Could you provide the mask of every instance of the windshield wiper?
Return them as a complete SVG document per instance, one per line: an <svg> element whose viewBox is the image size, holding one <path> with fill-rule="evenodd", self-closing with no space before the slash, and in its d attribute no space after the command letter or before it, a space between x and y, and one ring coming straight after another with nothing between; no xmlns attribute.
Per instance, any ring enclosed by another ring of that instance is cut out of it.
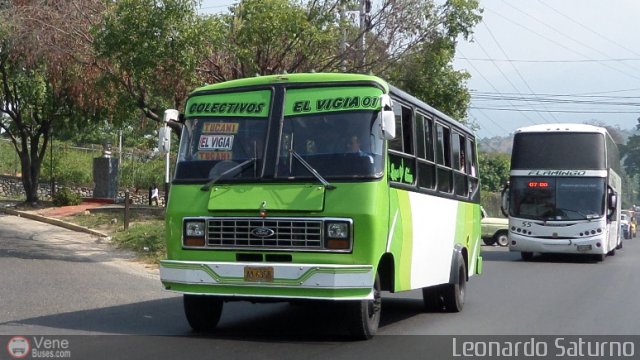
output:
<svg viewBox="0 0 640 360"><path fill-rule="evenodd" d="M201 187L202 192L203 191L208 191L211 187L212 185L225 176L235 171L243 168L247 165L255 163L256 159L257 158L251 158L241 163L236 165L229 169L221 173L217 176L213 178L206 184Z"/></svg>
<svg viewBox="0 0 640 360"><path fill-rule="evenodd" d="M578 210L567 209L563 208L558 208L558 210L563 211L567 211L572 212L578 214L584 218L586 220L591 220L600 216L596 213L592 213L586 214Z"/></svg>
<svg viewBox="0 0 640 360"><path fill-rule="evenodd" d="M320 181L327 190L332 190L336 188L336 187L332 185L325 179L305 160L295 151L292 149L289 150L293 157L295 158L315 177Z"/></svg>

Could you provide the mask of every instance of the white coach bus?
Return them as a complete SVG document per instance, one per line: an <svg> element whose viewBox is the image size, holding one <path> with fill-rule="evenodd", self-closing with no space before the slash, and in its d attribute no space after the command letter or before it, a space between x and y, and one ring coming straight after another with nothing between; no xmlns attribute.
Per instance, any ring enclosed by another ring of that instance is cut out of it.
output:
<svg viewBox="0 0 640 360"><path fill-rule="evenodd" d="M580 124L546 124L520 128L515 132L511 162L510 181L503 191L502 210L509 219L509 251L521 252L522 260L530 260L534 253L570 253L591 255L598 261L603 261L606 255L614 255L616 250L622 247L620 232L621 194L620 160L617 146L605 128Z"/></svg>

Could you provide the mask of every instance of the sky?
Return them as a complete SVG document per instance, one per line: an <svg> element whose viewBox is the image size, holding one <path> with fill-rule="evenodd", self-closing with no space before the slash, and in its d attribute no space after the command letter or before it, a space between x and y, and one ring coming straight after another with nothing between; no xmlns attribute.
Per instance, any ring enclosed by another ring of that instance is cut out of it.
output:
<svg viewBox="0 0 640 360"><path fill-rule="evenodd" d="M469 72L471 77L466 84L472 94L468 118L477 127L477 135L481 138L510 135L519 127L548 123L574 123L595 122L624 129L634 129L640 116L640 0L479 0L484 19L475 27L472 42L460 40L456 48L455 69ZM234 0L203 0L201 12L225 12Z"/></svg>

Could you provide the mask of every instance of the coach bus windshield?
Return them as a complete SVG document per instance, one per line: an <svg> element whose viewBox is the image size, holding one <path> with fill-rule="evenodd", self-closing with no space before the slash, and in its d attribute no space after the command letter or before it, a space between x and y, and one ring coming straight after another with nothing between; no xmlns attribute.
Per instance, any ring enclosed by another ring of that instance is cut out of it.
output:
<svg viewBox="0 0 640 360"><path fill-rule="evenodd" d="M296 153L322 176L328 179L333 178L369 178L382 176L383 170L383 142L374 125L379 115L379 111L361 110L357 111L333 112L316 114L289 116L285 117L283 124L279 147L279 154L276 174L276 178L309 178L314 177L300 160L291 154Z"/></svg>
<svg viewBox="0 0 640 360"><path fill-rule="evenodd" d="M582 169L606 169L605 137L599 133L517 133L514 137L511 165L511 170L526 169L571 169L575 170Z"/></svg>
<svg viewBox="0 0 640 360"><path fill-rule="evenodd" d="M545 177L514 177L511 184L510 215L515 217L542 220L587 220L602 217L604 213L605 203L605 178Z"/></svg>

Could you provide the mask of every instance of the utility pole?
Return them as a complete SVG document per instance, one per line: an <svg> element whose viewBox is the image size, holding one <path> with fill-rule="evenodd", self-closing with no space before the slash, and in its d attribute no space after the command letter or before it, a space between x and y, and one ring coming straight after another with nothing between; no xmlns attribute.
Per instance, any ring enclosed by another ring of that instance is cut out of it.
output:
<svg viewBox="0 0 640 360"><path fill-rule="evenodd" d="M340 50L341 66L342 72L346 72L346 65L345 61L346 51L346 31L345 22L346 20L345 15L344 0L341 0L339 5L340 13L340 25L342 34L342 38L340 46Z"/></svg>
<svg viewBox="0 0 640 360"><path fill-rule="evenodd" d="M361 56L360 59L360 67L364 67L366 63L366 33L369 31L370 23L371 0L360 0L360 6L359 10L360 16L360 20L359 25L361 38L360 45Z"/></svg>

